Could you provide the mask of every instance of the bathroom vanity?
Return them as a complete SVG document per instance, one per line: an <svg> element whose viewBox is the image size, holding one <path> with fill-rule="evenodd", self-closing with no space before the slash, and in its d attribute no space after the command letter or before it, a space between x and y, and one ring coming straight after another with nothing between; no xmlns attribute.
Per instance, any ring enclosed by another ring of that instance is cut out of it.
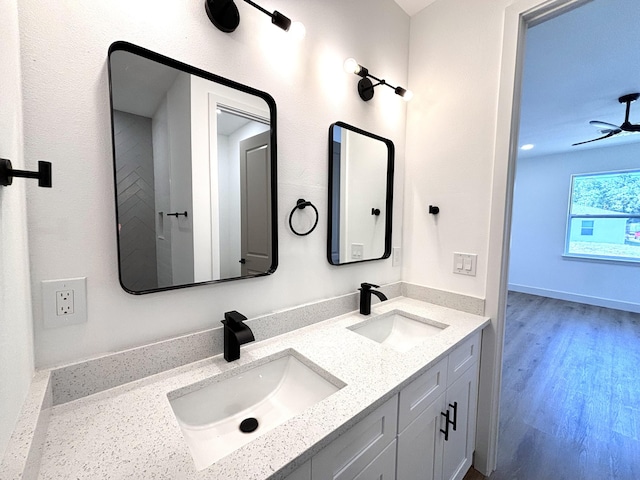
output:
<svg viewBox="0 0 640 480"><path fill-rule="evenodd" d="M218 355L95 393L57 404L39 415L47 419L39 462L39 473L31 478L104 478L257 479L317 480L321 479L360 480L372 478L411 480L418 478L460 480L471 465L474 443L481 330L490 323L488 318L402 296L374 305L368 317L352 311L269 339L242 346L240 360L228 362ZM241 441L223 440L232 447L208 457L198 457L198 449L206 451L208 415L243 420L233 412L237 402L264 406L265 401L256 397L261 379L273 374L272 364L292 362L279 384L288 383L286 397L296 399L313 391L321 392L289 415L269 426L265 415L258 427L246 433L234 433ZM58 380L54 384L54 397L63 398L62 390L75 388ZM114 372L128 370L127 362L118 364L116 353L110 364ZM67 383L84 381L79 374ZM212 389L213 396L207 399L206 389ZM199 408L205 402L210 408Z"/></svg>

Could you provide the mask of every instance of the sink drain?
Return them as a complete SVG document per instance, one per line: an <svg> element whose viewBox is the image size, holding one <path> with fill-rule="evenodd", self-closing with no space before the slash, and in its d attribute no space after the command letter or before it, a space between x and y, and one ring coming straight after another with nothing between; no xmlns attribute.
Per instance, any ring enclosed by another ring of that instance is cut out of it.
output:
<svg viewBox="0 0 640 480"><path fill-rule="evenodd" d="M250 433L254 431L258 428L259 424L258 420L256 418L250 417L251 418L247 418L241 422L239 428L241 432L246 433Z"/></svg>

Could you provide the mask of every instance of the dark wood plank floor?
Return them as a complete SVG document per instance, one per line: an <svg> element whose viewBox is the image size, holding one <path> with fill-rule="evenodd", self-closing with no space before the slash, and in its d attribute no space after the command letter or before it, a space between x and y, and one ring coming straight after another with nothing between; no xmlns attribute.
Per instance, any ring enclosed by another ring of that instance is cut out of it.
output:
<svg viewBox="0 0 640 480"><path fill-rule="evenodd" d="M518 293L510 292L508 298L501 403L498 469L490 476L490 480L640 480L640 314L631 313Z"/></svg>

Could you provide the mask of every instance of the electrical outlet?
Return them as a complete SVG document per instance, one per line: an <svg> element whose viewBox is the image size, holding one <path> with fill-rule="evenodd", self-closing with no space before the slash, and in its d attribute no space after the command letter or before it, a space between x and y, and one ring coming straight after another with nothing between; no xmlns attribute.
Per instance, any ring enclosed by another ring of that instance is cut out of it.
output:
<svg viewBox="0 0 640 480"><path fill-rule="evenodd" d="M74 314L74 290L70 289L59 291L56 292L56 313L58 316L63 315L69 315Z"/></svg>
<svg viewBox="0 0 640 480"><path fill-rule="evenodd" d="M44 328L54 328L83 323L87 321L86 277L82 277L72 279L45 281L42 282L42 308L43 312Z"/></svg>
<svg viewBox="0 0 640 480"><path fill-rule="evenodd" d="M361 260L363 257L364 244L358 243L352 243L351 248L351 259L354 260Z"/></svg>

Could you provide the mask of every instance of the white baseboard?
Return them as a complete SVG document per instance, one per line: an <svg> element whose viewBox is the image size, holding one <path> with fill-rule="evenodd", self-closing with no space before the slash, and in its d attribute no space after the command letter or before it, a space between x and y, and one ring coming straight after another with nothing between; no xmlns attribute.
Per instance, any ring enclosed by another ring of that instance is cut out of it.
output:
<svg viewBox="0 0 640 480"><path fill-rule="evenodd" d="M557 299L597 306L620 310L631 312L640 313L640 304L603 298L589 296L565 292L557 291L522 285L513 284L509 283L508 289L515 292L524 293Z"/></svg>

